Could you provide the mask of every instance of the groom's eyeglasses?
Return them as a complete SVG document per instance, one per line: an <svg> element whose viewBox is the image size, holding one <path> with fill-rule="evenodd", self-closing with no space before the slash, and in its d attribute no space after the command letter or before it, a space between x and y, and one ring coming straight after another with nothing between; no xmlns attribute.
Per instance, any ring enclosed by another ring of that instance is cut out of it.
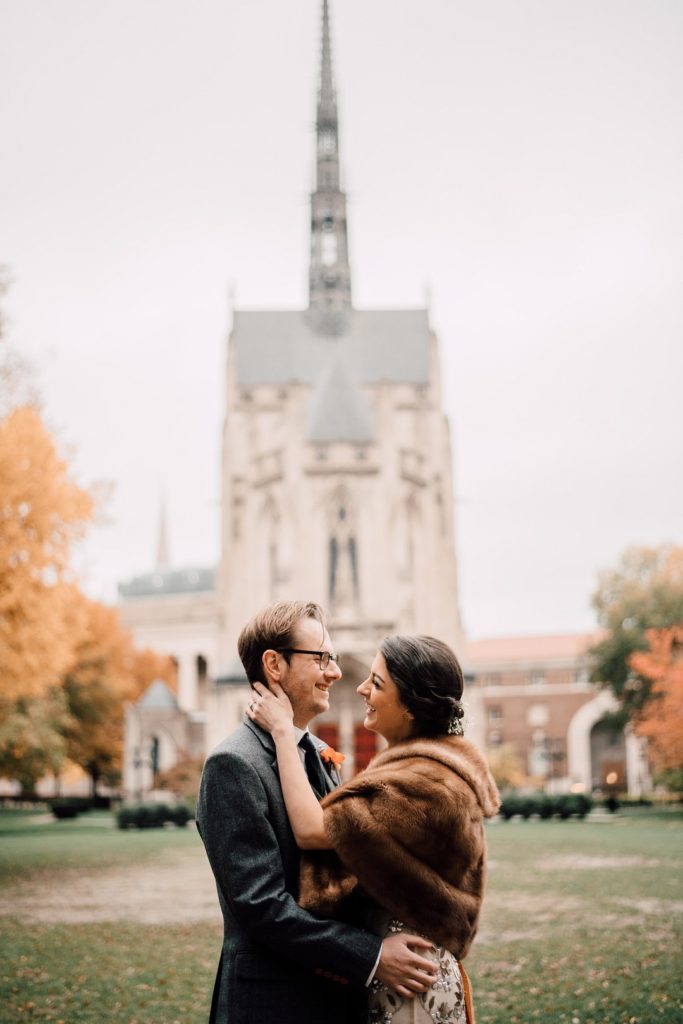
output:
<svg viewBox="0 0 683 1024"><path fill-rule="evenodd" d="M292 654L297 653L314 655L318 660L321 670L326 670L331 662L338 664L339 659L339 655L325 651L318 651L290 648L277 649L279 653L288 654Z"/></svg>

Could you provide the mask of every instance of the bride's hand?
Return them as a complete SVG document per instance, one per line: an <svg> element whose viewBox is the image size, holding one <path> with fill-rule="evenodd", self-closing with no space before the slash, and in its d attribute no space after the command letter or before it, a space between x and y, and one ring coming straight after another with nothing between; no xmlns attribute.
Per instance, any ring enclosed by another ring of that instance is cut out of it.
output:
<svg viewBox="0 0 683 1024"><path fill-rule="evenodd" d="M246 713L250 720L268 732L274 735L277 731L291 731L293 724L293 709L285 691L274 681L269 689L261 683L257 682L252 685L256 692L246 709Z"/></svg>

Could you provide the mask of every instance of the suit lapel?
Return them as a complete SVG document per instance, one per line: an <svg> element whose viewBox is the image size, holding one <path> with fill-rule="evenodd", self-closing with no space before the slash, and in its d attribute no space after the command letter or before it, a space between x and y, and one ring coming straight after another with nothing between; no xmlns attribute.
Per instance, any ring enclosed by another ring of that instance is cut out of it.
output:
<svg viewBox="0 0 683 1024"><path fill-rule="evenodd" d="M275 745L271 735L249 719L245 718L244 725L254 734L270 757L271 765L275 773L279 777ZM330 763L322 759L325 777L327 792L333 791L341 782L338 770ZM319 754L328 746L314 734L310 733L311 738L317 749Z"/></svg>
<svg viewBox="0 0 683 1024"><path fill-rule="evenodd" d="M271 735L266 731L261 728L249 719L245 719L244 724L254 735L258 739L265 751L270 757L271 766L279 778L275 745Z"/></svg>

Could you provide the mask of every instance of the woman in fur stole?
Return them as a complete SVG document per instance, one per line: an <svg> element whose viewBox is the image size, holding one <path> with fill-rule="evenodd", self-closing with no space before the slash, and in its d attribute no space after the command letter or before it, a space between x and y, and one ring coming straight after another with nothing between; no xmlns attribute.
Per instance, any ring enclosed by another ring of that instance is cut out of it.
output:
<svg viewBox="0 0 683 1024"><path fill-rule="evenodd" d="M371 904L367 926L383 935L395 931L414 931L432 941L437 977L429 989L417 994L403 987L394 992L375 979L370 986L367 1024L469 1024L473 1019L468 979L461 964L474 938L480 914L486 875L486 843L483 821L498 811L499 795L482 754L463 737L462 720L463 673L454 652L445 644L431 637L398 635L384 638L367 679L357 688L366 703L365 727L383 736L388 745L361 774L327 795L319 804L308 782L292 729L291 707L285 693L275 685L271 691L256 683L259 695L248 712L250 718L273 734L283 792L292 828L300 848L310 852L302 858L300 904L321 916L336 916L360 888Z"/></svg>

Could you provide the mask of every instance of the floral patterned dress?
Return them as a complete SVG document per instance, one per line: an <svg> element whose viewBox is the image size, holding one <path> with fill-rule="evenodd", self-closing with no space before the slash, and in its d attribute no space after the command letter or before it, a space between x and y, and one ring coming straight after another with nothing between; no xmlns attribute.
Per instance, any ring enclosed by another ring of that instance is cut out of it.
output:
<svg viewBox="0 0 683 1024"><path fill-rule="evenodd" d="M441 947L437 947L432 951L424 952L424 956L437 964L438 972L437 979L427 991L410 998L401 997L377 979L371 982L368 1005L368 1024L468 1024L464 983L458 960L452 953ZM392 919L380 930L383 935L411 930L398 921Z"/></svg>

